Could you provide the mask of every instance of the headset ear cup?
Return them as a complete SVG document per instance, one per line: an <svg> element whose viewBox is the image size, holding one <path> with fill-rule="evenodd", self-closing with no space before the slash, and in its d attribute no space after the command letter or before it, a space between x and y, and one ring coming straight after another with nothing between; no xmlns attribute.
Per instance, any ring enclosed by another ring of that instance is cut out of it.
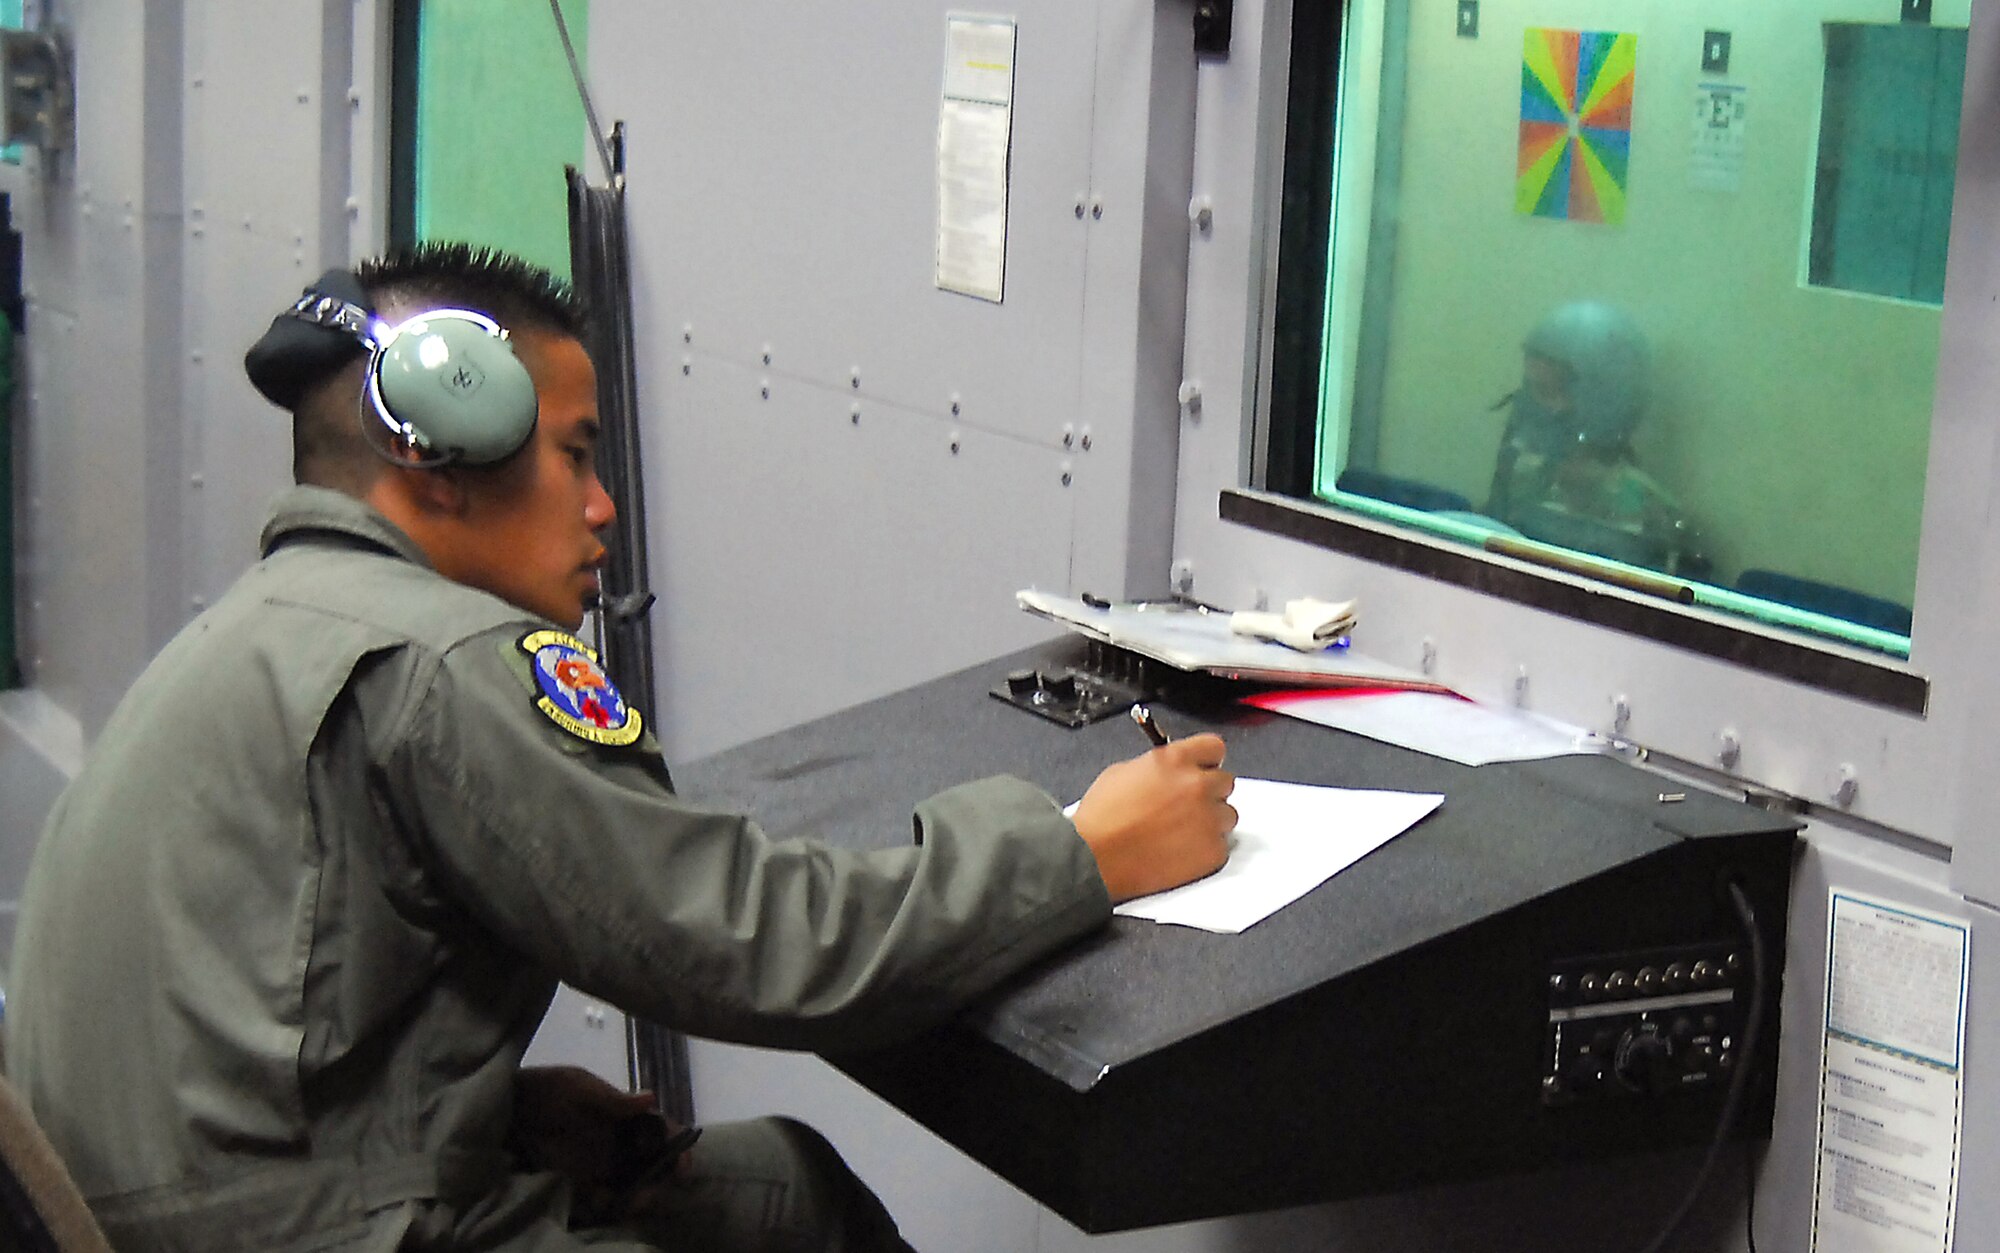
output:
<svg viewBox="0 0 2000 1253"><path fill-rule="evenodd" d="M491 464L505 459L524 445L534 429L538 406L532 379L504 336L487 319L456 311L442 311L413 318L401 325L383 348L375 367L381 405L394 424L408 426L438 457L473 465Z"/></svg>

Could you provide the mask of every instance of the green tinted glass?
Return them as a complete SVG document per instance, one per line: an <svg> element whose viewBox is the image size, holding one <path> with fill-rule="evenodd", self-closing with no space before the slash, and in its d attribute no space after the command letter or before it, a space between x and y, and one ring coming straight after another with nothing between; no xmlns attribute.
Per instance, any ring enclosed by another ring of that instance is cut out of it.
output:
<svg viewBox="0 0 2000 1253"><path fill-rule="evenodd" d="M564 166L583 163L587 140L586 122L547 0L422 0L417 15L413 191L415 201L413 227L417 239L464 240L499 246L564 276L570 271ZM564 0L562 10L580 59L584 56L588 0Z"/></svg>
<svg viewBox="0 0 2000 1253"><path fill-rule="evenodd" d="M1505 551L1585 553L1611 582L1665 581L1705 605L1907 656L1965 55L1966 6L1935 5L1930 24L1859 23L1840 0L1736 3L1696 10L1670 0L1567 5L1564 23L1519 0L1352 0L1352 4L1296 7L1266 485Z"/></svg>

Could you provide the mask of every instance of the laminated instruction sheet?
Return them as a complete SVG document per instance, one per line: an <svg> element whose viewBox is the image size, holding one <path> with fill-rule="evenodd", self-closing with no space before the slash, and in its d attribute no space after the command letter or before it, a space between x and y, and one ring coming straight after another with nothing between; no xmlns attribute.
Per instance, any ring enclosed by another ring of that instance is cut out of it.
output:
<svg viewBox="0 0 2000 1253"><path fill-rule="evenodd" d="M1811 1247L1814 1253L1945 1253L1952 1248L1963 1102L1963 1052L1970 933L1968 923L1837 891L1831 892L1826 995Z"/></svg>
<svg viewBox="0 0 2000 1253"><path fill-rule="evenodd" d="M952 15L947 18L946 55L938 129L938 210L934 284L939 288L998 303L1004 297L1016 24L1010 19Z"/></svg>

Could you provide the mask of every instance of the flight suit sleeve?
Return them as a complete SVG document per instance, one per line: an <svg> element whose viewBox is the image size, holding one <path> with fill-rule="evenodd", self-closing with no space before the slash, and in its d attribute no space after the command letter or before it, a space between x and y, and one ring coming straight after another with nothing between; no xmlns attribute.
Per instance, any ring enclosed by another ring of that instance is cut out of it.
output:
<svg viewBox="0 0 2000 1253"><path fill-rule="evenodd" d="M655 753L588 743L538 709L505 639L487 634L453 648L407 711L384 768L389 787L442 890L494 935L566 982L639 1015L696 1035L769 1046L836 1051L892 1040L931 1024L1015 971L1107 921L1111 905L1089 849L1048 796L1019 779L995 777L954 788L923 802L914 812L919 841L864 853L802 840L774 841L744 816L703 810L670 794Z"/></svg>

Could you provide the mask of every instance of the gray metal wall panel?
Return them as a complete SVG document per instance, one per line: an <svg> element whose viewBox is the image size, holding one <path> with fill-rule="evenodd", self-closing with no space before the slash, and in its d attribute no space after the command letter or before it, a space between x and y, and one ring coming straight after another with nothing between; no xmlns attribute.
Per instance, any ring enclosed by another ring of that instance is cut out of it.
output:
<svg viewBox="0 0 2000 1253"><path fill-rule="evenodd" d="M950 430L933 418L863 400L858 424L848 394L697 356L688 375L652 370L646 456L661 682L660 721L669 759L688 759L843 707L1046 636L1038 621L1014 612L1011 594L1020 587L1061 585L1066 575L1072 503L1053 450L966 426L953 453Z"/></svg>
<svg viewBox="0 0 2000 1253"><path fill-rule="evenodd" d="M1970 922L1971 926L1971 985L1968 991L1963 1143L1956 1248L1964 1253L1980 1251L2000 1218L2000 1197L1981 1184L2000 1170L2000 1125L1988 1115L2000 1074L1988 1043L2000 1021L2000 967L1985 952L2000 934L2000 914L1966 901L1949 887L1947 865L1866 837L1817 825L1809 829L1807 849L1794 882L1776 1119L1772 1148L1761 1175L1758 1232L1760 1247L1807 1249L1816 1148L1820 1045L1825 1019L1828 894L1833 889Z"/></svg>
<svg viewBox="0 0 2000 1253"><path fill-rule="evenodd" d="M244 351L261 333L273 314L319 273L290 238L275 239L253 231L218 229L188 239L185 293L191 311L184 378L187 401L181 488L190 498L190 567L184 604L189 614L217 597L257 558L256 541L270 498L291 481L290 416L262 399L248 382L241 363Z"/></svg>
<svg viewBox="0 0 2000 1253"><path fill-rule="evenodd" d="M87 741L155 649L248 560L266 497L286 480L285 427L242 380L239 356L265 320L324 254L346 255L349 224L367 219L332 199L354 149L369 166L381 155L368 109L358 109L335 87L380 52L326 35L358 20L374 41L374 3L276 7L233 0L110 0L53 7L76 47L78 130L76 152L51 161L29 151L20 170L5 172L23 242L29 300L18 500L23 652L31 694L74 720ZM26 789L0 810L0 859L33 845L46 806ZM45 719L3 750L48 756ZM223 239L216 227L232 220L237 238ZM333 142L359 124L360 141ZM15 889L0 875L0 898Z"/></svg>
<svg viewBox="0 0 2000 1253"><path fill-rule="evenodd" d="M331 222L345 225L348 100L328 87L351 74L352 49L344 39L327 43L324 6L272 6L248 0L212 0L189 9L186 34L188 83L184 137L185 277L181 290L186 326L184 453L180 486L188 498L190 559L184 605L191 612L220 594L256 557L255 543L269 499L291 479L289 419L258 396L243 374L241 356L274 314L334 258L345 258L347 238L323 239ZM342 195L330 215L326 201L338 189Z"/></svg>
<svg viewBox="0 0 2000 1253"><path fill-rule="evenodd" d="M1942 778L1958 801L1951 826L1967 834L1952 865L1953 883L1963 892L1988 902L2000 902L2000 834L1993 831L1993 769L2000 756L2000 733L1993 713L2000 695L2000 669L1992 661L2000 592L2000 512L1987 504L2000 488L2000 446L1995 443L1993 399L2000 391L2000 252L1993 239L2000 212L2000 106L2000 17L1991 4L1981 4L1970 27L1946 304L1942 324L1936 407L1918 576L1922 638L1943 637L1970 654L1950 684L1942 685L1933 706L1951 739Z"/></svg>
<svg viewBox="0 0 2000 1253"><path fill-rule="evenodd" d="M949 421L949 401L960 397L962 424L1054 444L1076 409L1086 223L1075 216L1076 199L1087 191L1095 6L1036 0L1009 9L1020 20L1005 304L995 305L933 288L937 144L947 6L931 3L861 11L758 0L723 6L600 0L592 9L591 62L603 114L629 122L634 246L646 262L640 281L657 292L659 328L693 327L695 349L756 369L768 344L775 374L844 390L859 367L862 396Z"/></svg>
<svg viewBox="0 0 2000 1253"><path fill-rule="evenodd" d="M22 465L28 512L22 567L25 597L23 630L31 679L92 729L107 715L117 693L150 653L145 614L146 376L134 339L145 331L146 232L137 229L144 202L145 71L143 6L135 2L85 6L67 14L75 32L78 77L143 86L141 90L78 93L76 154L46 165L37 155L19 204L24 228L39 246L27 252L25 278L38 308L53 315L29 326L29 409L22 421L26 455Z"/></svg>
<svg viewBox="0 0 2000 1253"><path fill-rule="evenodd" d="M1104 207L1103 219L1093 219L1088 260L1082 391L1078 412L1078 470L1089 488L1081 500L1073 584L1100 594L1151 595L1167 591L1179 426L1178 393L1186 292L1194 112L1193 3L1184 0L1100 6L1091 164L1094 202Z"/></svg>

